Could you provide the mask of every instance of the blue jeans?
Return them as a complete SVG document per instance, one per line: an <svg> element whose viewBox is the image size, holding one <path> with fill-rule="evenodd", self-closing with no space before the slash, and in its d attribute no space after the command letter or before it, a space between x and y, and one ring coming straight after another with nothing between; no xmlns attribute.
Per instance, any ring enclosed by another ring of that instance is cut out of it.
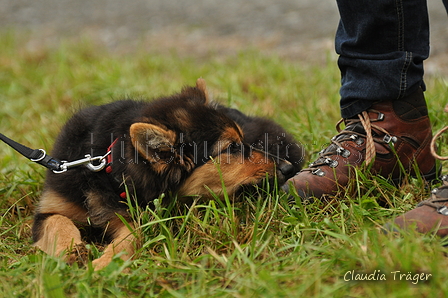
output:
<svg viewBox="0 0 448 298"><path fill-rule="evenodd" d="M429 24L426 0L337 0L341 19L337 30L335 39L336 51L339 55L338 63L341 73L340 105L342 117L347 118L352 117L367 109L376 101L400 99L415 91L420 85L425 90L423 79L423 62L429 55ZM448 0L443 0L444 4L448 12Z"/></svg>

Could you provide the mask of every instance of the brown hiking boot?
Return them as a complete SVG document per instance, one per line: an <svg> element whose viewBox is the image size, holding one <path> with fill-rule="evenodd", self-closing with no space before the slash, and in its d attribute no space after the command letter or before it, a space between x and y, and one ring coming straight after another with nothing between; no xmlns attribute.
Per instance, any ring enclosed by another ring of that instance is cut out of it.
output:
<svg viewBox="0 0 448 298"><path fill-rule="evenodd" d="M443 237L448 236L448 176L446 175L442 177L443 185L432 190L430 198L419 203L416 208L398 217L394 220L394 224L386 224L383 228L387 231L394 231L394 225L402 229L405 229L411 226L415 225L416 230L421 233L427 233L433 231L439 236ZM435 148L435 141L444 131L448 130L448 126L437 133L432 142L431 148ZM448 160L448 156L444 157L437 155L433 149L431 153L438 159L443 160Z"/></svg>
<svg viewBox="0 0 448 298"><path fill-rule="evenodd" d="M394 224L402 229L405 229L413 225L415 225L416 230L421 233L427 233L433 231L438 235L443 237L448 236L448 176L443 176L442 179L444 181L442 186L433 190L429 199L419 203L416 208L396 218ZM384 228L388 231L394 230L393 226L387 223Z"/></svg>
<svg viewBox="0 0 448 298"><path fill-rule="evenodd" d="M339 133L331 139L331 144L319 153L319 157L305 169L299 172L284 185L283 189L288 191L290 184L294 187L301 198L308 199L313 197L320 198L327 195L334 195L348 185L354 167L359 167L363 164L369 165L371 172L391 179L395 182L399 182L406 174L416 175L415 168L419 170L421 175L428 181L437 178L436 164L430 153L430 145L432 133L425 100L421 88L417 91L401 100L379 102L363 113L358 115L358 119L342 119L336 126ZM342 121L345 125L345 129L341 130L339 126Z"/></svg>

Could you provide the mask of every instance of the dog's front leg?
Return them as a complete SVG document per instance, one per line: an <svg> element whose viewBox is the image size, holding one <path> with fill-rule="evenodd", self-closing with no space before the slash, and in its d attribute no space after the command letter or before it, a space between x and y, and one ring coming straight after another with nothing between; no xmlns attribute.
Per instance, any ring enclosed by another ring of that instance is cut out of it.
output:
<svg viewBox="0 0 448 298"><path fill-rule="evenodd" d="M131 230L118 218L116 218L110 222L107 229L112 237L112 241L105 249L102 256L92 262L93 267L97 270L101 269L107 266L115 255L121 253L120 258L123 260L127 260L131 258L135 252L135 248L137 240L135 236ZM132 223L130 225L133 230Z"/></svg>
<svg viewBox="0 0 448 298"><path fill-rule="evenodd" d="M79 230L70 219L62 215L56 214L48 217L41 222L35 224L39 226L39 231L35 233L40 234L40 238L36 241L35 246L39 247L43 251L49 255L59 257L65 250L68 253L65 259L70 263L73 263L76 259L76 255L72 253L72 249L78 245L82 245L81 235Z"/></svg>

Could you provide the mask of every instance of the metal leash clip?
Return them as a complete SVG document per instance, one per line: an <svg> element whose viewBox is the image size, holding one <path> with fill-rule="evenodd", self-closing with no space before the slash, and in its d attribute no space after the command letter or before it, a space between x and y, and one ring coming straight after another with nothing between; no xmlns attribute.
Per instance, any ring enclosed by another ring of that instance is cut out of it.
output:
<svg viewBox="0 0 448 298"><path fill-rule="evenodd" d="M103 156L92 157L88 154L85 155L85 158L77 160L71 162L63 161L60 167L61 170L53 170L53 172L58 174L66 172L68 169L79 166L83 165L89 169L90 171L95 172L101 171L106 166L107 160L106 162L106 157L112 152L110 151ZM97 165L94 165L93 162L101 162Z"/></svg>

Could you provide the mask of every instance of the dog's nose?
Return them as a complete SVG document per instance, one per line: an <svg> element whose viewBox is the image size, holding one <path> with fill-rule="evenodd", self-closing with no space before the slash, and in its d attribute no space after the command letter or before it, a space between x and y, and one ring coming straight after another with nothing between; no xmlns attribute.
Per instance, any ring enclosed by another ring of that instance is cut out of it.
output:
<svg viewBox="0 0 448 298"><path fill-rule="evenodd" d="M278 165L279 169L284 176L285 176L286 180L294 176L295 172L294 166L289 162L287 161L283 161Z"/></svg>

